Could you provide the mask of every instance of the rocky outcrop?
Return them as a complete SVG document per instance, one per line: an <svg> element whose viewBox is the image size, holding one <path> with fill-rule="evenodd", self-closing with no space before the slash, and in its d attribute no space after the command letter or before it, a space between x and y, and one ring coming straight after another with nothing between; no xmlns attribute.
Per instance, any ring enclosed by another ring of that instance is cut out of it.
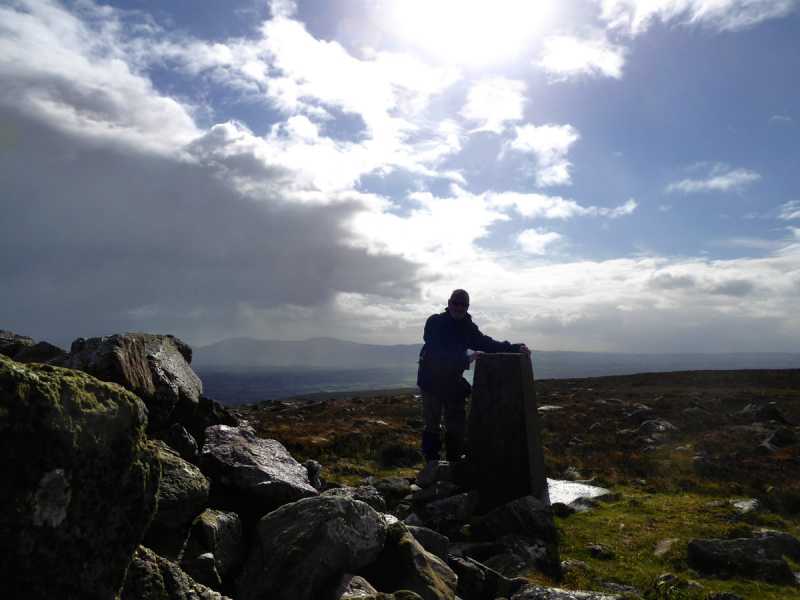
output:
<svg viewBox="0 0 800 600"><path fill-rule="evenodd" d="M194 414L202 393L202 383L189 365L191 361L191 348L175 336L140 333L129 333L87 339L79 338L72 343L70 353L63 366L84 371L102 380L117 383L137 394L148 407L151 431L156 431L169 426L176 410L186 414Z"/></svg>
<svg viewBox="0 0 800 600"><path fill-rule="evenodd" d="M0 330L0 354L10 358L12 358L21 351L27 348L32 347L35 343L34 339L29 337L16 334L10 331Z"/></svg>
<svg viewBox="0 0 800 600"><path fill-rule="evenodd" d="M155 510L160 467L145 438L146 410L140 399L117 385L105 383L83 373L45 365L24 365L0 356L0 456L4 457L3 478L0 494L0 597L11 598L22 592L27 597L108 599L116 596L122 585L125 572Z"/></svg>
<svg viewBox="0 0 800 600"><path fill-rule="evenodd" d="M452 569L443 561L432 553L427 552L402 523L397 522L389 527L384 548L379 557L360 573L380 591L390 593L399 590L409 590L418 594L425 600L454 600L458 579Z"/></svg>
<svg viewBox="0 0 800 600"><path fill-rule="evenodd" d="M318 494L317 490L310 484L306 468L295 460L283 446L275 440L258 438L250 428L215 425L206 430L206 440L201 453L201 469L212 481L212 496L216 506L234 511L250 522L287 503Z"/></svg>
<svg viewBox="0 0 800 600"><path fill-rule="evenodd" d="M575 591L556 588L549 588L532 585L522 589L511 597L511 600L621 600L621 596L585 591Z"/></svg>
<svg viewBox="0 0 800 600"><path fill-rule="evenodd" d="M800 560L800 541L787 533L767 532L756 538L724 539L696 539L689 542L688 549L688 564L702 573L725 576L742 576L782 584L795 584L796 580L788 563L784 559L784 555L796 561Z"/></svg>
<svg viewBox="0 0 800 600"><path fill-rule="evenodd" d="M363 502L338 497L316 497L301 500L281 507L262 518L258 523L256 537L238 584L237 600L299 600L320 598L331 592L336 578L347 572L354 573L374 561L383 549L386 536L386 526L380 514Z"/></svg>
<svg viewBox="0 0 800 600"><path fill-rule="evenodd" d="M149 548L141 546L137 549L129 568L124 587L120 596L121 600L231 600L224 596L195 581L176 564L158 555Z"/></svg>

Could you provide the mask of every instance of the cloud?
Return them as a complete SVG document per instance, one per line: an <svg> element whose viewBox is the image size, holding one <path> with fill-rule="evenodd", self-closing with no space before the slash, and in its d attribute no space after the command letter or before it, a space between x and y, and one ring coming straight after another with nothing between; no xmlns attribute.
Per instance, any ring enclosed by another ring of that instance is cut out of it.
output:
<svg viewBox="0 0 800 600"><path fill-rule="evenodd" d="M294 0L269 0L270 11L273 17L279 17L290 18L296 15L297 11L297 2Z"/></svg>
<svg viewBox="0 0 800 600"><path fill-rule="evenodd" d="M780 211L779 218L783 220L795 220L800 219L800 201L790 201L781 205L779 209Z"/></svg>
<svg viewBox="0 0 800 600"><path fill-rule="evenodd" d="M769 122L770 125L785 125L783 126L792 125L794 121L791 116L784 115L774 115L770 117Z"/></svg>
<svg viewBox="0 0 800 600"><path fill-rule="evenodd" d="M547 231L539 229L526 229L517 235L517 242L522 249L527 253L537 255L542 255L546 253L548 246L563 239L563 236L557 232Z"/></svg>
<svg viewBox="0 0 800 600"><path fill-rule="evenodd" d="M506 144L506 148L521 152L533 154L536 160L536 182L538 187L545 187L557 185L569 185L571 181L570 172L571 164L566 157L571 146L581 138L578 132L572 125L556 125L548 124L540 126L528 124L521 126L515 127L515 138Z"/></svg>
<svg viewBox="0 0 800 600"><path fill-rule="evenodd" d="M477 127L472 131L487 131L501 134L505 128L507 122L522 120L525 100L525 82L503 78L490 78L473 83L469 90L466 103L460 113L466 120L478 123Z"/></svg>
<svg viewBox="0 0 800 600"><path fill-rule="evenodd" d="M740 191L749 185L761 179L761 175L751 170L740 168L734 169L721 163L717 163L711 167L707 177L700 179L693 179L689 178L669 184L666 188L666 192L675 192L692 193L718 191Z"/></svg>
<svg viewBox="0 0 800 600"><path fill-rule="evenodd" d="M643 33L656 20L666 23L677 20L681 24L707 26L721 31L738 30L754 26L766 20L786 16L797 8L797 0L662 0L655 2L648 0L600 0L601 8L601 18L608 23L609 27L635 35Z"/></svg>
<svg viewBox="0 0 800 600"><path fill-rule="evenodd" d="M545 39L541 56L536 64L555 79L560 80L578 76L603 76L620 79L625 61L626 50L620 46L613 45L606 38L590 39L584 39L566 35L550 36Z"/></svg>
<svg viewBox="0 0 800 600"><path fill-rule="evenodd" d="M504 192L500 193L492 192L487 194L487 202L492 206L500 208L513 208L522 216L528 218L567 219L579 216L598 216L616 218L632 214L638 206L635 200L630 199L623 204L613 208L592 206L582 206L573 200L555 196L531 193Z"/></svg>

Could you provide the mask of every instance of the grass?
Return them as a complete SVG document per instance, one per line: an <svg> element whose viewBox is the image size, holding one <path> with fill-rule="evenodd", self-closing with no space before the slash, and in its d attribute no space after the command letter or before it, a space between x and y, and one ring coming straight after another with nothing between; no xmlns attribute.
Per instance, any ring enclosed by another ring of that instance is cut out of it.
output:
<svg viewBox="0 0 800 600"><path fill-rule="evenodd" d="M603 504L590 511L556 519L560 535L561 560L580 561L587 567L567 570L563 581L556 582L535 571L525 575L544 585L558 585L572 589L603 589L604 583L611 582L632 586L644 592L647 599L701 599L711 592L732 592L744 598L775 600L800 597L800 592L795 588L745 580L726 580L703 578L691 571L686 562L687 546L691 539L704 537L731 538L749 534L755 525L773 525L796 536L800 535L800 522L786 522L781 516L768 513L755 513L747 520L738 520L731 505L705 493L650 493L634 487L622 487L620 500ZM600 544L612 551L615 557L609 560L596 559L586 547L591 544ZM670 572L678 577L678 585L656 587L657 577ZM653 554L658 542L666 539L677 540L663 556ZM686 585L692 580L699 583L703 588Z"/></svg>

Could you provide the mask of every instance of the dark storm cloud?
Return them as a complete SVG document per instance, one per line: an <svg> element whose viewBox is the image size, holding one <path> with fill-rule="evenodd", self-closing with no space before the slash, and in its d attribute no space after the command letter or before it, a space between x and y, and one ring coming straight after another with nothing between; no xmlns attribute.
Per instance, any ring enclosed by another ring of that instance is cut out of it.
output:
<svg viewBox="0 0 800 600"><path fill-rule="evenodd" d="M0 108L0 122L6 134L0 153L1 218L0 223L0 327L63 343L78 335L104 334L127 329L171 330L188 336L223 330L236 321L241 305L257 309L289 304L322 307L339 291L401 297L415 292L415 265L399 258L372 255L346 244L345 221L361 206L355 202L321 206L248 198L205 166L98 143L59 132L12 109Z"/></svg>

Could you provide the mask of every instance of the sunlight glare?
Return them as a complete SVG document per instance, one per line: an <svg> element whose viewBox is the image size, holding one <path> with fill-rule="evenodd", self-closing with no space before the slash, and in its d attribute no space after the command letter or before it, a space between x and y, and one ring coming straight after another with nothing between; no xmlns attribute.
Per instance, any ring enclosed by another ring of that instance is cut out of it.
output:
<svg viewBox="0 0 800 600"><path fill-rule="evenodd" d="M394 0L387 14L391 31L406 45L417 48L438 61L461 66L482 66L509 61L517 57L533 39L541 34L553 11L553 3L548 1L498 0Z"/></svg>

